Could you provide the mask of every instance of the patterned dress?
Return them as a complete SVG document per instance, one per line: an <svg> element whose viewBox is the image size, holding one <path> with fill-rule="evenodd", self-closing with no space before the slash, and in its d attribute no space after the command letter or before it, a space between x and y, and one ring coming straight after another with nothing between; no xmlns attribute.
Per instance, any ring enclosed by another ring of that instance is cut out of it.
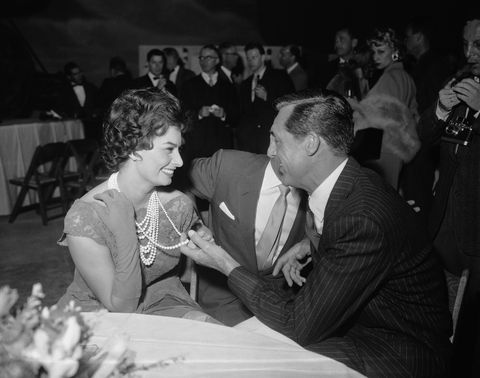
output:
<svg viewBox="0 0 480 378"><path fill-rule="evenodd" d="M180 281L179 276L181 254L179 248L166 251L157 248L157 254L153 264L147 267L141 262L142 276L142 295L136 312L140 313L179 317L197 317L197 320L208 320L206 315L202 319L202 309L196 302L192 300ZM117 250L114 236L97 214L91 203L80 199L75 201L64 220L64 232L59 242L60 245L68 246L66 235L85 237L92 239L99 244L106 246L111 251L114 262ZM72 300L84 311L95 311L105 308L90 289L76 268L73 281L57 304L61 307L67 304ZM190 199L180 192L179 195L172 198L163 204L172 221L181 232L186 232L198 219ZM173 245L178 243L180 238L175 231L163 212L159 213L159 228L158 243L164 245ZM137 212L137 220L142 220L146 213L146 207Z"/></svg>

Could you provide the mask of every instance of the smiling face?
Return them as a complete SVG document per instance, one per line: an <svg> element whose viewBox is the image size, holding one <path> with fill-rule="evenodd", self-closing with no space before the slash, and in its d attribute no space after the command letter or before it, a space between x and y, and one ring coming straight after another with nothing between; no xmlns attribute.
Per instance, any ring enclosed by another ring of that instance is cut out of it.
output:
<svg viewBox="0 0 480 378"><path fill-rule="evenodd" d="M154 136L152 140L153 148L149 150L141 150L134 153L140 157L135 163L140 176L150 183L154 186L166 186L170 184L175 170L183 165L183 161L180 155L179 149L182 143L182 138L181 133L178 127L171 126L163 136Z"/></svg>
<svg viewBox="0 0 480 378"><path fill-rule="evenodd" d="M395 51L392 47L385 43L372 44L371 48L372 54L372 58L377 69L384 69L393 63L392 55Z"/></svg>
<svg viewBox="0 0 480 378"><path fill-rule="evenodd" d="M304 146L305 138L297 138L286 129L285 125L293 110L293 105L287 105L279 110L279 112L275 119L270 131L270 143L267 154L270 158L273 169L283 184L303 188L303 183L302 179L306 177L307 165L305 160L306 156Z"/></svg>

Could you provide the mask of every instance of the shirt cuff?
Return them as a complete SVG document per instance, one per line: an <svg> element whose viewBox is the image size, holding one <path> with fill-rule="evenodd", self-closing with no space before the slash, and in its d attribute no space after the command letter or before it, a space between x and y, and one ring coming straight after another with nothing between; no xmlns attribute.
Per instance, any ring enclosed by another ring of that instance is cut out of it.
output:
<svg viewBox="0 0 480 378"><path fill-rule="evenodd" d="M435 114L438 119L441 120L446 121L450 112L448 111L442 110L438 104L437 102L437 104Z"/></svg>

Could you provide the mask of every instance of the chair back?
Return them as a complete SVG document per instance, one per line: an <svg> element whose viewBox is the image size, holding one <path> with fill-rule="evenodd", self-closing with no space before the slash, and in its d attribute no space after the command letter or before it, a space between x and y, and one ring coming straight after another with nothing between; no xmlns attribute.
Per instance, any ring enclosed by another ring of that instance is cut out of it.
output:
<svg viewBox="0 0 480 378"><path fill-rule="evenodd" d="M66 144L63 142L55 142L53 143L48 143L44 145L37 146L24 179L25 183L27 183L34 179L37 185L46 178L50 178L55 181L62 170L65 163L65 158Z"/></svg>
<svg viewBox="0 0 480 378"><path fill-rule="evenodd" d="M94 139L76 139L66 142L69 150L69 154L74 157L77 165L77 172L79 173L80 179L86 187L94 178L95 174L94 170L100 156L98 142Z"/></svg>

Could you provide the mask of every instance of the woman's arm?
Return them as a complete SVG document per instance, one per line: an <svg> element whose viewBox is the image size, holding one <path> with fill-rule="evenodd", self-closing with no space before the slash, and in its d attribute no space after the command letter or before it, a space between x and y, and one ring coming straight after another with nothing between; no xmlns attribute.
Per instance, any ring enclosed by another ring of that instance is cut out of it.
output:
<svg viewBox="0 0 480 378"><path fill-rule="evenodd" d="M67 236L68 246L73 260L78 271L96 297L109 311L116 312L133 312L137 307L141 289L141 274L138 263L128 267L123 267L120 272L118 267L116 267L109 249L105 246L99 244L92 239L86 237L72 236Z"/></svg>

